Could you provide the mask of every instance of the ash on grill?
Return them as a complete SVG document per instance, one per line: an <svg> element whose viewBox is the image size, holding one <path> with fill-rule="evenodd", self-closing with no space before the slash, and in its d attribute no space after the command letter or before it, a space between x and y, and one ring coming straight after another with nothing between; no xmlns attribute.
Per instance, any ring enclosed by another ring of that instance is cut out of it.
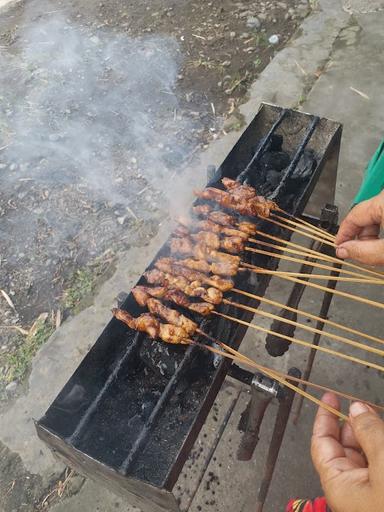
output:
<svg viewBox="0 0 384 512"><path fill-rule="evenodd" d="M44 416L36 424L38 435L69 465L126 497L129 502L145 511L178 511L179 507L172 490L219 390L228 372L253 390L251 402L240 423L244 434L238 455L243 461L251 457L257 442L257 434L265 410L273 396L280 402L259 497L259 511L263 505L292 404L293 395L274 381L257 374L253 375L231 364L229 360L204 352L193 346L168 346L157 343L113 318ZM221 178L234 179L251 185L292 215L301 215L306 205L309 212L318 212L325 202L332 203L333 199L341 132L340 125L327 119L264 104L220 167L210 170L209 187L223 189ZM199 324L200 329L238 349L247 328L211 314L205 318L184 307L180 312ZM236 287L263 297L271 276L240 271L234 278ZM219 311L248 322L252 321L253 313L220 303ZM258 254L249 253L248 263L276 270L277 262ZM120 306L137 318L143 311L130 292ZM258 227L266 232L288 238L290 234L259 220ZM169 243L165 243L146 270L153 271L157 260L169 256ZM330 216L328 208L321 219L306 218L318 225L323 219L331 230L335 222L335 214ZM301 296L302 290L294 286L287 305L295 304ZM277 354L286 351L286 343L281 340L273 343ZM244 299L243 303L255 308L259 305L255 299ZM142 276L136 286L147 286L146 279ZM327 305L324 301L321 313L326 315ZM191 301L208 301L212 297L199 298Z"/></svg>

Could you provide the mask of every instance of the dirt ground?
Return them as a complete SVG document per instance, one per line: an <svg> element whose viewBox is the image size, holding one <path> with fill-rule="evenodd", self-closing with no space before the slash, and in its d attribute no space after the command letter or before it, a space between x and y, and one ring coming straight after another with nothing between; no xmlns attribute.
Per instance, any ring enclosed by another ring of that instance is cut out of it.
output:
<svg viewBox="0 0 384 512"><path fill-rule="evenodd" d="M182 192L172 189L172 181L209 142L227 131L240 128L243 122L236 108L246 97L248 87L277 51L286 44L310 9L310 3L297 0L256 2L167 0L88 2L83 0L68 2L34 0L15 4L2 13L0 20L0 167L2 178L0 197L0 239L1 243L0 288L0 395L4 401L20 392L33 355L59 324L89 301L98 285L112 273L118 253L132 246L141 247L157 232L161 222L173 212L174 196L182 200Z"/></svg>

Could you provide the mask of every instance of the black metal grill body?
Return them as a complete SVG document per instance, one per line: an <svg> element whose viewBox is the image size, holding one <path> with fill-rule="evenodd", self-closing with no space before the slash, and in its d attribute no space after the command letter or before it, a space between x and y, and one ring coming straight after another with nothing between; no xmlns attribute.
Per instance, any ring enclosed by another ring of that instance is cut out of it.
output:
<svg viewBox="0 0 384 512"><path fill-rule="evenodd" d="M116 319L112 319L73 375L44 415L36 424L38 435L68 464L87 476L100 481L114 491L125 496L132 504L149 511L178 510L178 505L171 491L227 373L230 363L194 347L170 346L154 342L130 329ZM341 132L341 126L337 123L303 113L264 104L218 170L209 185L221 186L220 177L241 178L258 187L258 161L267 147L273 133L283 136L283 148L291 157L291 164L282 174L282 179L273 193L280 207L296 215L302 213L323 169L328 176L328 191L334 189ZM205 331L237 348L245 335L246 327L213 316L201 324ZM293 185L290 175L304 150L311 150L316 157L316 164L307 180ZM236 287L260 295L264 294L270 278L241 272L236 279ZM248 322L252 320L253 314L221 304L219 310ZM251 254L249 263L276 269L277 262L261 255ZM136 316L142 312L130 293L122 306ZM229 292L225 297L257 307L259 302L240 299ZM282 234L266 222L260 221L264 229L277 234ZM167 255L168 248L166 243L156 257Z"/></svg>

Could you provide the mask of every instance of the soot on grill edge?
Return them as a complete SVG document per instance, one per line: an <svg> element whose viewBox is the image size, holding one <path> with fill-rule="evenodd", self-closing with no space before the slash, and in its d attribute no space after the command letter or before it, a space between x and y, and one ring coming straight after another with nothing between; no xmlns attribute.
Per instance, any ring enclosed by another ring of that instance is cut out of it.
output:
<svg viewBox="0 0 384 512"><path fill-rule="evenodd" d="M140 506L149 510L174 509L174 501L170 492L197 435L210 409L230 364L192 347L162 347L129 329L113 318L37 426L38 434L68 462L90 476L101 479L112 488L141 499ZM278 187L271 191L281 207L294 214L300 214L305 206L321 171L325 171L333 153L337 153L341 130L339 124L301 113L263 104L261 109L218 170L218 174L225 177L248 179L261 191L262 186L271 186L270 170L281 174ZM204 330L237 348L246 332L246 327L214 317L205 321ZM236 287L263 296L269 281L268 277L240 272L236 279ZM222 304L219 310L247 321L252 319L253 314ZM249 262L273 268L278 264L261 255L250 255ZM122 306L136 317L141 311L130 293ZM258 303L228 292L226 297L257 307ZM275 226L262 222L262 229L283 236ZM155 258L166 254L168 248L164 246ZM221 186L218 175L215 183L210 185Z"/></svg>

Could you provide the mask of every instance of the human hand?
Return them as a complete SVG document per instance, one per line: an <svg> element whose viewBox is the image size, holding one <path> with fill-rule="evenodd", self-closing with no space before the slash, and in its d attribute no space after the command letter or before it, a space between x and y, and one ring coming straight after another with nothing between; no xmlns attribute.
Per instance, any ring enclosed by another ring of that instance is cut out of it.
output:
<svg viewBox="0 0 384 512"><path fill-rule="evenodd" d="M360 402L354 402L350 408L350 422L346 423L341 427L339 419L327 410L319 408L314 425L311 448L312 458L316 469L320 476L322 486L329 506L333 512L378 512L383 510L384 506L384 423L372 408ZM337 397L331 393L326 393L322 400L338 410L340 406Z"/></svg>
<svg viewBox="0 0 384 512"><path fill-rule="evenodd" d="M384 265L384 239L379 238L380 229L384 224L384 191L371 199L361 202L352 209L341 224L335 241L337 248L336 252L338 257L343 259L350 258L365 264L374 265Z"/></svg>

